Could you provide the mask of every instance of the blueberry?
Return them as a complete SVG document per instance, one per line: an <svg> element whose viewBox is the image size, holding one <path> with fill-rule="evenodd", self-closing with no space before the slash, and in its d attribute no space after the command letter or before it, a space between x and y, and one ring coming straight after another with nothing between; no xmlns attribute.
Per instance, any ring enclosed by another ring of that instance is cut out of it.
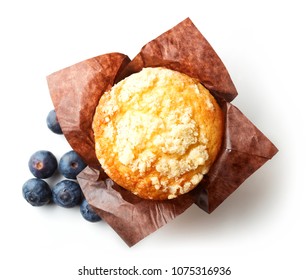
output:
<svg viewBox="0 0 308 280"><path fill-rule="evenodd" d="M30 171L35 177L43 179L51 177L57 169L58 165L56 157L49 151L44 150L40 150L36 152L29 158L28 165Z"/></svg>
<svg viewBox="0 0 308 280"><path fill-rule="evenodd" d="M59 164L59 172L65 177L69 179L76 179L76 176L87 166L77 153L73 150L71 150L63 155L60 159Z"/></svg>
<svg viewBox="0 0 308 280"><path fill-rule="evenodd" d="M86 199L84 199L80 205L80 211L83 218L90 222L97 222L101 220L101 218L98 214L94 212L93 208L89 205Z"/></svg>
<svg viewBox="0 0 308 280"><path fill-rule="evenodd" d="M52 193L50 188L48 184L44 180L36 178L32 178L25 182L22 188L23 197L25 198L27 202L31 204L33 206L42 206L49 203L52 199Z"/></svg>
<svg viewBox="0 0 308 280"><path fill-rule="evenodd" d="M63 180L59 182L52 188L52 196L54 203L55 203L60 206L66 208L71 208L79 204L80 204L82 196L82 192L80 187L79 184L74 181L68 180Z"/></svg>
<svg viewBox="0 0 308 280"><path fill-rule="evenodd" d="M48 128L53 132L57 134L63 134L62 130L58 121L55 110L51 110L48 114L46 120Z"/></svg>

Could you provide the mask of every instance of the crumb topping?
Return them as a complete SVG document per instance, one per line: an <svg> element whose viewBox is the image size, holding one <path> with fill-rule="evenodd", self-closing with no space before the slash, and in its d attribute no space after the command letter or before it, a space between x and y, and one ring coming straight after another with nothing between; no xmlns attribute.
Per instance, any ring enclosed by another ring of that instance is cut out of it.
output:
<svg viewBox="0 0 308 280"><path fill-rule="evenodd" d="M153 176L149 178L150 184L154 189L169 193L168 198L173 198L180 194L185 193L200 182L208 168L198 168L205 164L209 157L208 150L208 136L205 131L196 120L195 116L200 108L195 103L195 98L201 98L209 110L214 110L215 108L211 100L202 94L202 86L196 83L196 81L181 74L174 78L175 72L164 68L144 68L141 75L134 74L123 80L113 87L104 97L105 99L101 111L104 128L100 141L107 140L114 145L109 148L121 164L128 168L133 172L142 175L150 171ZM181 176L191 171L195 171L189 181L182 182ZM106 171L108 167L105 159L99 159L102 166ZM101 149L99 143L95 150Z"/></svg>
<svg viewBox="0 0 308 280"><path fill-rule="evenodd" d="M110 138L115 137L115 143L114 150L118 155L119 161L124 165L128 166L134 171L138 171L143 174L147 169L151 168L153 163L156 162L156 170L169 178L176 178L188 171L196 169L200 165L204 164L208 157L206 146L207 138L203 133L200 137L198 127L192 117L193 109L189 104L185 104L183 96L174 100L173 92L186 91L186 84L182 81L174 81L168 79L162 80L157 77L160 73L151 71L142 78L132 76L132 78L118 84L111 92L109 101L104 108L106 114L105 121L108 123L104 132L106 138ZM124 107L123 104L134 104L134 110L127 110L116 124L110 121L110 116L115 113L118 109ZM196 95L200 93L197 85L194 83L187 88L192 90ZM191 149L190 147L198 142L203 143ZM157 151L159 152L161 158L157 159ZM120 92L117 96L116 92Z"/></svg>

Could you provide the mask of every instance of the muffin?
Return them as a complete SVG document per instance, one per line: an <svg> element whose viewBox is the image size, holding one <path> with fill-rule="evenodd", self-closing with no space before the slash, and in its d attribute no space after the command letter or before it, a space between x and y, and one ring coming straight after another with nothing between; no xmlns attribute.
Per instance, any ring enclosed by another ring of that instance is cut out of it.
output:
<svg viewBox="0 0 308 280"><path fill-rule="evenodd" d="M119 185L142 198L159 200L172 199L188 192L195 188L209 170L219 152L223 135L224 121L222 112L215 99L205 87L196 80L182 73L161 67L155 68L143 68L140 72L133 74L115 85L107 92L103 94L96 109L93 120L93 127L96 155L105 173Z"/></svg>

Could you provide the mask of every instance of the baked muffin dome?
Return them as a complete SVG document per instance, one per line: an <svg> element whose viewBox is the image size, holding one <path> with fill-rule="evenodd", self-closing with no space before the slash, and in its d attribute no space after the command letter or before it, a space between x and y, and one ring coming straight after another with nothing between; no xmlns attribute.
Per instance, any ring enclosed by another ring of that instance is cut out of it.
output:
<svg viewBox="0 0 308 280"><path fill-rule="evenodd" d="M158 200L171 199L188 192L198 185L214 161L220 149L223 133L223 114L216 101L209 91L194 79L184 74L164 68L159 67L155 68L145 68L138 73L133 74L115 85L107 92L102 95L93 118L93 127L96 155L103 169L109 177L122 187L145 199L154 199Z"/></svg>

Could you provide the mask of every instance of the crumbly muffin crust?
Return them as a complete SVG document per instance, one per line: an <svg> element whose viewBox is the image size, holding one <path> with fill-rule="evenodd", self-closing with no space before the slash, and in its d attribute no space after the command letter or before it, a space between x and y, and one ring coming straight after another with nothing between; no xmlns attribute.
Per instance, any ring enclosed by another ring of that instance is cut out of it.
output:
<svg viewBox="0 0 308 280"><path fill-rule="evenodd" d="M141 72L133 74L112 87L110 91L103 94L97 107L93 120L93 126L96 154L99 161L106 174L118 184L144 199L171 199L188 192L197 186L209 169L216 157L221 145L223 130L223 116L221 110L213 96L200 83L184 74L164 68L159 67L155 68L144 68Z"/></svg>

